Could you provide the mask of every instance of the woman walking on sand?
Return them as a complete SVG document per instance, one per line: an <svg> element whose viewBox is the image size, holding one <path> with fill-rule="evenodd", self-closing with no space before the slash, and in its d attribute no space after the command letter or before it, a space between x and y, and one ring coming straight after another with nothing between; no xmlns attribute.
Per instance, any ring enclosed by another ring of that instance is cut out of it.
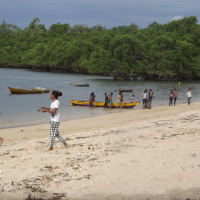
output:
<svg viewBox="0 0 200 200"><path fill-rule="evenodd" d="M171 90L169 96L169 106L172 106L173 101L174 97L173 90Z"/></svg>
<svg viewBox="0 0 200 200"><path fill-rule="evenodd" d="M50 125L51 123L50 132L50 144L49 151L53 150L54 141L56 136L64 145L67 148L68 145L59 133L60 117L59 109L60 107L60 103L58 99L59 96L62 96L62 93L57 91L52 91L50 94L50 98L52 101L50 107L51 108L42 107L41 106L40 111L45 112L47 112L51 114L50 119Z"/></svg>

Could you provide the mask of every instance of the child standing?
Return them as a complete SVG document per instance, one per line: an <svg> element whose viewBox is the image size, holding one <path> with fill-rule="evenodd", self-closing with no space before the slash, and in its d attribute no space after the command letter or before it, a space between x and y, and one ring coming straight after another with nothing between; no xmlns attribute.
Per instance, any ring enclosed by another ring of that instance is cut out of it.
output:
<svg viewBox="0 0 200 200"><path fill-rule="evenodd" d="M172 106L173 101L174 97L173 90L171 90L169 96L169 106Z"/></svg>
<svg viewBox="0 0 200 200"><path fill-rule="evenodd" d="M134 93L131 97L131 101L130 99L131 103L133 103L135 98L134 97Z"/></svg>
<svg viewBox="0 0 200 200"><path fill-rule="evenodd" d="M191 103L191 96L192 98L191 88L189 89L188 90L186 94L186 95L188 98L188 105L192 104Z"/></svg>

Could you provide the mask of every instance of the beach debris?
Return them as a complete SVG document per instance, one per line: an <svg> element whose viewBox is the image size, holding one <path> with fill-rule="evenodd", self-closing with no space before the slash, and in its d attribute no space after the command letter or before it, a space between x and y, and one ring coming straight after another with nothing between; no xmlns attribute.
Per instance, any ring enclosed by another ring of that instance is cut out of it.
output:
<svg viewBox="0 0 200 200"><path fill-rule="evenodd" d="M91 174L88 174L74 179L75 180L90 179L91 178Z"/></svg>
<svg viewBox="0 0 200 200"><path fill-rule="evenodd" d="M1 136L0 139L0 146L4 141L4 140Z"/></svg>
<svg viewBox="0 0 200 200"><path fill-rule="evenodd" d="M81 160L79 161L87 159L91 156L88 154L82 153L78 153L78 154L74 156L75 161L76 160Z"/></svg>
<svg viewBox="0 0 200 200"><path fill-rule="evenodd" d="M35 195L35 197L30 194L23 200L61 200L64 196L65 200L70 199L68 198L67 197L67 193L53 193L53 196L47 198L37 197Z"/></svg>
<svg viewBox="0 0 200 200"><path fill-rule="evenodd" d="M151 144L147 146L143 149L146 149L150 147L151 146L153 145Z"/></svg>
<svg viewBox="0 0 200 200"><path fill-rule="evenodd" d="M10 158L17 158L19 156L15 155L10 155Z"/></svg>
<svg viewBox="0 0 200 200"><path fill-rule="evenodd" d="M2 156L10 154L9 152L4 152L6 153L1 153L0 156Z"/></svg>

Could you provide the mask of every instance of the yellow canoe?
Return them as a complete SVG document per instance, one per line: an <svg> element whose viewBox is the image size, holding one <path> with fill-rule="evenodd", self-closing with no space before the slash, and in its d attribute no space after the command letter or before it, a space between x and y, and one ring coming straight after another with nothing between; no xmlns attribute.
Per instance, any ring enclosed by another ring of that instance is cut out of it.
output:
<svg viewBox="0 0 200 200"><path fill-rule="evenodd" d="M49 93L50 91L50 89L42 88L14 88L8 87L9 91L10 89L11 94L36 94Z"/></svg>
<svg viewBox="0 0 200 200"><path fill-rule="evenodd" d="M72 106L90 106L90 105L89 101L85 101L71 100L70 102ZM140 103L141 102L135 102L131 103L127 102L126 103L122 103L122 108L132 108ZM93 102L93 107L104 107L104 102ZM116 108L120 107L119 103L117 103L113 102L112 104L112 108ZM109 103L107 107L110 107L110 105Z"/></svg>

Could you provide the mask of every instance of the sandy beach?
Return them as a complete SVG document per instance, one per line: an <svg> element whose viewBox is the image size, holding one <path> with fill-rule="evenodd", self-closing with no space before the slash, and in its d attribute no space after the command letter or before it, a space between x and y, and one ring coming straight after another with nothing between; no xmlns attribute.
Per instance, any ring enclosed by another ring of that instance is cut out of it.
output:
<svg viewBox="0 0 200 200"><path fill-rule="evenodd" d="M74 200L130 200L134 199L139 200L148 200L152 199L161 200L193 200L200 199L200 127L200 103L195 103L190 106L184 105L178 105L175 107L159 107L148 110L129 110L114 114L105 115L77 120L62 122L60 128L60 132L70 146L67 150L63 145L56 140L54 151L48 152L49 136L49 124L37 125L25 127L20 127L0 130L0 137L4 138L4 142L0 146L0 200L44 199L61 200L67 199Z"/></svg>

